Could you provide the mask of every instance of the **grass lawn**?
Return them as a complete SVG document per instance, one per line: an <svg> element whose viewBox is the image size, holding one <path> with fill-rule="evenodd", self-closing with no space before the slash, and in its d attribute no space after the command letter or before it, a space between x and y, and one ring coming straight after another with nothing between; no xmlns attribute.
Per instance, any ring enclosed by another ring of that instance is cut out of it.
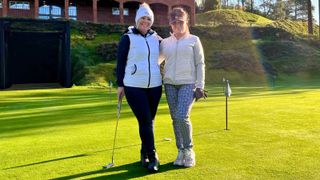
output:
<svg viewBox="0 0 320 180"><path fill-rule="evenodd" d="M102 170L101 166L111 162L111 152L116 119L116 106L115 89L110 97L108 90L88 87L74 87L69 89L16 90L0 91L0 179L109 179L116 178L121 179L136 178L159 179L318 179L320 175L320 125L319 121L320 113L320 89L314 88L285 89L281 88L272 89L259 87L233 87L233 94L229 100L229 131L224 130L225 126L225 98L220 87L209 88L210 96L207 100L195 103L191 117L194 129L194 140L197 163L194 168L178 168L171 165L177 154L172 126L164 95L160 104L155 126L156 144L161 163L160 172L155 174L150 174L138 164L140 147L137 123L126 102L124 102L118 130L117 148L115 152L115 160L116 166L107 170ZM172 141L165 141L164 138L172 138Z"/></svg>

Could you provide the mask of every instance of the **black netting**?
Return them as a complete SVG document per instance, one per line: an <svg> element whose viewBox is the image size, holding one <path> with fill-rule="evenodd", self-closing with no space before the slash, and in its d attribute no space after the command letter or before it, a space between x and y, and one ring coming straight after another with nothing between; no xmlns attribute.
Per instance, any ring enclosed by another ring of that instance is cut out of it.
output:
<svg viewBox="0 0 320 180"><path fill-rule="evenodd" d="M13 84L38 83L59 83L66 88L71 86L70 48L69 22L63 21L47 21L19 19L0 19L0 48L1 52L0 61L0 89L6 88Z"/></svg>

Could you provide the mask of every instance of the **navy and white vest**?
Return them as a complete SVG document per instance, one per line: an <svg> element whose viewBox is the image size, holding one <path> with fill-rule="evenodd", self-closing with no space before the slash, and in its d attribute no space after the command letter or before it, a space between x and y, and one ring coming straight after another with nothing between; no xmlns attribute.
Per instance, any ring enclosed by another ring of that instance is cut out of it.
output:
<svg viewBox="0 0 320 180"><path fill-rule="evenodd" d="M159 38L155 32L149 33L144 37L140 34L133 33L131 30L127 34L130 40L130 46L127 59L127 64L126 64L124 80L123 81L125 86L133 87L146 88L150 88L160 86L162 85L162 80L160 72L160 67L158 63L159 53Z"/></svg>

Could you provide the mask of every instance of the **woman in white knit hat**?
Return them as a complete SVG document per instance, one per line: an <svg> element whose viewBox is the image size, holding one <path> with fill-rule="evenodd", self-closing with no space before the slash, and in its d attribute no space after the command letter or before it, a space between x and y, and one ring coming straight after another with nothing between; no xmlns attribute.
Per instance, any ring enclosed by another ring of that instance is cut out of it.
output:
<svg viewBox="0 0 320 180"><path fill-rule="evenodd" d="M160 38L151 28L154 21L154 15L148 4L144 3L138 9L135 19L136 27L130 26L127 31L121 38L119 44L117 62L117 74L118 98L121 99L125 95L126 99L138 121L139 127L139 132L141 140L141 162L142 166L147 167L149 171L154 172L158 171L159 167L159 161L154 142L154 121L160 99L162 92L162 81L160 72L160 68L158 63Z"/></svg>

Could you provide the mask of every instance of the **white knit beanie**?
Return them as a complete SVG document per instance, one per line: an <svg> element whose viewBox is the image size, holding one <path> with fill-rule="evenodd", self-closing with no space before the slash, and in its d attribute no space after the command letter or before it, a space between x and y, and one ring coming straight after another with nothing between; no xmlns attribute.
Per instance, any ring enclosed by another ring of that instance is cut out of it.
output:
<svg viewBox="0 0 320 180"><path fill-rule="evenodd" d="M136 13L135 22L136 22L136 26L138 26L138 20L143 17L146 16L150 18L151 20L151 27L154 21L154 16L153 12L148 4L144 3L143 4L142 3Z"/></svg>

